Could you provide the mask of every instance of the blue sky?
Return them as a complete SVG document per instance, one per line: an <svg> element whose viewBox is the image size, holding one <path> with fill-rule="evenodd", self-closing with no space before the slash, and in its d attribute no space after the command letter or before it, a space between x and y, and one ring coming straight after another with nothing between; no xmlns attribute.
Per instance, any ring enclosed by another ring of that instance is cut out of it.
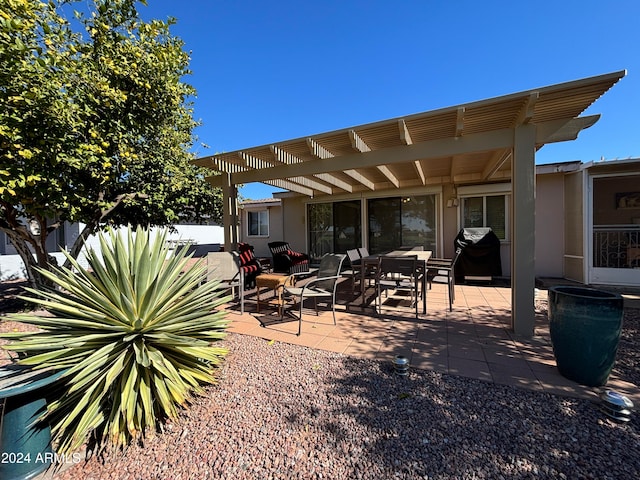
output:
<svg viewBox="0 0 640 480"><path fill-rule="evenodd" d="M585 113L603 115L598 123L581 133L576 141L546 146L536 154L538 163L640 157L640 127L635 114L640 111L640 2L636 0L600 0L474 1L470 0L376 1L284 1L148 0L148 7L139 7L143 18L176 19L172 32L183 39L192 56L192 75L184 79L198 90L194 115L204 124L197 129L196 155L202 156L285 140L436 109L625 69L628 74ZM241 191L244 198L271 198L272 186L248 185Z"/></svg>

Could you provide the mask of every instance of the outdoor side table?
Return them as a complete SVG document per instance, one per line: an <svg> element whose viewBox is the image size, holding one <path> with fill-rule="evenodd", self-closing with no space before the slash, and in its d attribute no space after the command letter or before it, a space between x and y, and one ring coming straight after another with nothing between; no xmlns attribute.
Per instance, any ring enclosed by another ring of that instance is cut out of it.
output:
<svg viewBox="0 0 640 480"><path fill-rule="evenodd" d="M260 288L268 288L273 290L276 298L276 302L278 306L278 311L281 315L284 302L282 296L285 284L288 285L292 285L293 283L292 277L280 274L267 273L256 276L256 288L257 312L260 312L260 303L269 303L269 300L263 301L260 298Z"/></svg>
<svg viewBox="0 0 640 480"><path fill-rule="evenodd" d="M34 371L29 367L13 364L0 367L0 400L2 404L0 408L0 480L20 480L32 478L49 467L54 457L51 445L51 433L49 425L38 423L39 417L46 411L45 388L54 383L65 371L53 372L49 370Z"/></svg>

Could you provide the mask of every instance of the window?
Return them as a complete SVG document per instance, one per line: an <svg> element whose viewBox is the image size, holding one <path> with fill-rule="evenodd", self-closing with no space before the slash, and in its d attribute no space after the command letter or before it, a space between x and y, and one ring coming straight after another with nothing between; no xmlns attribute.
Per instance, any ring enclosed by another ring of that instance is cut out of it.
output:
<svg viewBox="0 0 640 480"><path fill-rule="evenodd" d="M269 236L269 219L268 210L261 210L259 211L247 211L248 233L249 236Z"/></svg>
<svg viewBox="0 0 640 480"><path fill-rule="evenodd" d="M462 228L485 227L490 227L499 239L503 240L507 239L506 234L507 224L506 220L507 204L507 195L487 195L483 196L466 197L462 199Z"/></svg>
<svg viewBox="0 0 640 480"><path fill-rule="evenodd" d="M371 253L378 253L393 250L403 246L422 246L427 250L436 251L436 230L435 226L436 218L436 195L425 195L423 196L391 197L368 200L368 221L369 249Z"/></svg>

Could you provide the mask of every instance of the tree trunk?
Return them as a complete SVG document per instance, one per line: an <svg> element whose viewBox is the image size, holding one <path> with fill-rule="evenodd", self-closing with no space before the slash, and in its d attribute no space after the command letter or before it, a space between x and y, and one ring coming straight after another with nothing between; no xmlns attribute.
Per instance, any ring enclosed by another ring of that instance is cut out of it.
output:
<svg viewBox="0 0 640 480"><path fill-rule="evenodd" d="M32 288L38 289L51 286L51 282L42 275L37 269L38 268L49 270L52 264L56 265L56 259L49 255L39 247L40 242L32 241L27 241L24 236L13 230L2 229L7 236L21 258L24 264L29 283Z"/></svg>

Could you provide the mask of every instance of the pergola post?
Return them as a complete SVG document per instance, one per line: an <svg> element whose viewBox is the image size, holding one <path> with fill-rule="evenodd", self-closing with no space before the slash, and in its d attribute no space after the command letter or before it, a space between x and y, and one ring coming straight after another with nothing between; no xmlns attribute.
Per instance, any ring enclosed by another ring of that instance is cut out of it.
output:
<svg viewBox="0 0 640 480"><path fill-rule="evenodd" d="M511 326L516 335L527 337L533 336L535 323L535 307L534 303L535 285L535 154L536 126L531 124L525 124L516 127L514 133L514 145L512 159L512 198L511 233L512 241L511 256L512 308Z"/></svg>
<svg viewBox="0 0 640 480"><path fill-rule="evenodd" d="M225 251L232 251L236 249L239 238L238 233L238 216L237 193L237 189L236 185L232 183L230 173L223 174L225 180L222 186L223 200L223 215L224 237L224 245Z"/></svg>

